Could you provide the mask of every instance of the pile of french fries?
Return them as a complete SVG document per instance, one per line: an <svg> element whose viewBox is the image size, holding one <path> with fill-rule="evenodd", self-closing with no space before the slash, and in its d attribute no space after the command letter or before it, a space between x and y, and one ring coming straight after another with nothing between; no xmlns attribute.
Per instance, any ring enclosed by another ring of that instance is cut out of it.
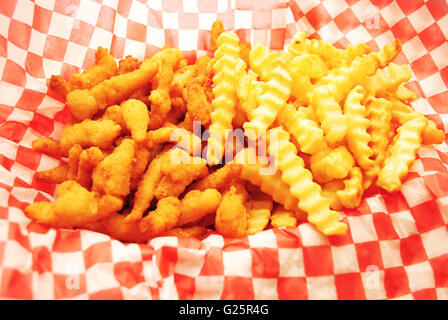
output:
<svg viewBox="0 0 448 320"><path fill-rule="evenodd" d="M211 229L227 237L241 237L273 227L293 227L306 220L326 235L345 234L347 227L338 211L357 207L365 190L374 184L389 192L398 191L421 145L442 143L446 136L433 122L415 111L408 103L418 96L404 85L412 76L410 68L392 62L402 48L398 40L374 53L367 44L350 45L345 49L339 49L322 40L308 39L304 33L297 33L284 51L275 52L258 43L254 48L249 42L241 42L237 35L224 29L221 21L216 21L212 27L210 41L211 55L198 58L194 64L189 64L178 49L166 47L143 62L129 55L117 63L105 48L97 48L94 65L66 80L60 76L52 76L49 87L66 101L74 120L66 125L59 140L41 136L33 142L33 148L53 156L67 158L67 164L37 173L38 179L57 184L55 202L35 202L26 207L26 215L33 220L55 227L84 228L108 234L117 239L130 242L145 242L158 235L201 236Z"/></svg>

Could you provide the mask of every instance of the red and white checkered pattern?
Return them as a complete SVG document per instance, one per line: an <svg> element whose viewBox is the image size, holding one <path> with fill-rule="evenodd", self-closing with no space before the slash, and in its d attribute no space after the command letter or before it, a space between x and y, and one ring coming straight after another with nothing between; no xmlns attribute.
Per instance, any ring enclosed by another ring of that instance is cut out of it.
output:
<svg viewBox="0 0 448 320"><path fill-rule="evenodd" d="M314 38L321 38L342 47L350 43L366 42L375 49L400 37L404 49L395 62L411 65L414 75L408 86L421 96L412 104L416 110L425 114L448 133L448 6L444 0L370 0L345 0L257 1L177 0L125 1L119 0L89 1L7 0L0 3L0 298L43 299L335 299L448 299L448 144L423 147L400 192L388 194L377 188L370 188L358 209L344 212L349 229L346 236L325 237L306 222L295 228L269 230L243 239L227 239L212 232L202 239L155 238L147 244L124 244L105 235L84 230L51 229L28 220L21 210L31 201L53 197L54 186L35 179L34 172L58 165L62 160L49 157L31 149L31 141L40 135L59 137L63 125L71 116L64 103L47 91L46 80L53 74L69 75L91 64L97 46L108 47L117 60L128 54L141 58L149 56L164 44L179 47L191 61L208 51L209 30L215 18L223 20L226 29L235 30L242 39L267 44L272 49L282 49L296 31L301 30Z"/></svg>

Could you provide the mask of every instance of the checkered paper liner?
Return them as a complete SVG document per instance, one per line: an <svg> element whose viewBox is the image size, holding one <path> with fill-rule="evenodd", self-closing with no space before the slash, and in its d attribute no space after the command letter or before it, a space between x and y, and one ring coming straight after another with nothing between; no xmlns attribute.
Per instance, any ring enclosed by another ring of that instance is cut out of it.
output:
<svg viewBox="0 0 448 320"><path fill-rule="evenodd" d="M29 202L52 198L56 186L36 180L34 172L58 166L64 160L53 158L30 149L32 140L41 135L59 138L64 124L72 117L64 104L47 88L46 81L52 74L62 74L66 77L93 63L95 50L99 45L108 48L117 60L131 53L141 59L150 56L165 44L182 49L190 62L207 53L211 24L217 19L223 20L226 30L235 30L242 40L261 42L274 50L283 49L296 31L301 30L314 38L321 38L343 48L350 43L366 42L375 50L399 37L404 47L395 63L409 64L415 74L407 86L419 94L420 98L412 103L414 108L435 122L448 133L448 6L445 0L384 0L278 1L208 0L134 1L112 0L97 1L79 0L0 0L0 298L10 299L356 299L448 299L448 147L446 143L436 146L423 146L400 191L391 195L375 187L367 191L358 209L344 211L344 219L350 227L346 236L325 237L310 224L304 223L295 228L272 229L240 239L227 239L211 231L202 239L190 238L158 237L145 244L126 244L99 233L83 230L54 229L29 221L22 211Z"/></svg>

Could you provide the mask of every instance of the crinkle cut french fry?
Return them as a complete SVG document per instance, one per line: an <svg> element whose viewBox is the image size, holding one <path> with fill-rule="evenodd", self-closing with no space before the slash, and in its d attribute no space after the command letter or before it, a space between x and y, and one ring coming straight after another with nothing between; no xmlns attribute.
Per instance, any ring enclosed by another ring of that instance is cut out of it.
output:
<svg viewBox="0 0 448 320"><path fill-rule="evenodd" d="M336 191L336 195L340 202L345 208L349 208L353 209L359 206L363 192L363 175L361 169L358 167L354 167L350 173L350 177L343 181L344 185L344 189Z"/></svg>
<svg viewBox="0 0 448 320"><path fill-rule="evenodd" d="M366 189L375 181L380 168L386 155L386 151L389 144L389 136L391 129L391 111L392 105L389 101L382 98L375 98L371 97L366 104L367 110L367 117L370 121L368 132L370 133L371 139L370 145L373 152L372 158L374 161L374 167L364 171L364 189Z"/></svg>
<svg viewBox="0 0 448 320"><path fill-rule="evenodd" d="M365 94L363 87L357 86L351 90L346 99L344 105L344 112L348 119L348 129L345 140L349 149L360 167L366 170L372 168L374 165L373 160L369 158L373 155L373 150L370 148L369 143L371 138L367 131L369 124L369 120L365 117L366 113L366 109L362 102L364 98Z"/></svg>
<svg viewBox="0 0 448 320"><path fill-rule="evenodd" d="M343 180L333 180L323 184L321 194L330 201L330 208L334 210L341 210L344 208L343 207L337 195L338 190L343 190L344 186Z"/></svg>
<svg viewBox="0 0 448 320"><path fill-rule="evenodd" d="M356 57L349 66L343 66L330 72L325 76L318 80L311 93L312 98L311 103L321 123L327 143L331 146L337 145L343 140L348 128L347 119L342 113L339 102L344 99L353 87L361 83L366 77L374 74L378 68L384 63L389 62L389 59L393 59L398 52L394 45L390 46L386 46L378 52L375 52L367 55Z"/></svg>
<svg viewBox="0 0 448 320"><path fill-rule="evenodd" d="M396 91L401 84L410 80L412 73L408 66L404 65L397 65L391 62L386 68L377 70L375 74L369 77L364 81L363 86L370 91L374 92L376 96L383 96L387 92L392 92Z"/></svg>
<svg viewBox="0 0 448 320"><path fill-rule="evenodd" d="M338 49L329 43L322 40L312 39L307 39L305 33L301 32L297 32L294 36L289 45L288 50L291 53L295 55L306 53L314 54L320 57L327 65L330 69L339 67L342 65L348 65L358 56L368 53L372 49L367 45L362 43L355 45L350 45L344 50Z"/></svg>
<svg viewBox="0 0 448 320"><path fill-rule="evenodd" d="M275 161L282 173L282 180L290 186L290 192L299 200L298 207L302 210L308 213L308 221L314 224L321 231L326 235L343 234L347 231L347 225L339 221L339 213L330 209L328 200L320 195L321 189L320 185L314 182L311 172L304 168L304 163L302 159L297 156L297 150L294 145L289 140L289 134L279 126L269 131L269 140L268 150L270 155L275 158Z"/></svg>
<svg viewBox="0 0 448 320"><path fill-rule="evenodd" d="M392 104L392 119L401 125L408 121L425 116L414 111L412 107L402 102L396 98L389 95L388 94L387 98ZM422 135L422 143L427 145L434 144L438 144L442 143L445 139L445 134L443 130L437 128L437 126L435 122L427 118L427 125L424 129Z"/></svg>
<svg viewBox="0 0 448 320"><path fill-rule="evenodd" d="M257 107L257 74L250 70L248 72L243 74L239 81L237 89L237 93L241 109L242 109L247 117L248 117L251 111Z"/></svg>
<svg viewBox="0 0 448 320"><path fill-rule="evenodd" d="M262 135L273 123L285 105L291 92L291 85L292 81L288 71L287 71L284 60L280 58L277 58L274 67L268 71L266 75L266 82L264 85L264 91L258 98L258 107L252 110L249 115L249 122L247 122L243 125L246 135L252 139L256 139ZM260 44L252 50L255 51L261 51L256 48L262 45Z"/></svg>
<svg viewBox="0 0 448 320"><path fill-rule="evenodd" d="M271 196L273 200L285 206L289 210L298 211L298 200L290 192L289 187L281 178L281 172L275 169L275 173L270 172L269 165L267 164L268 158L257 157L255 150L245 148L236 155L234 162L242 166L241 173L241 178L248 181L254 185L260 187L261 191ZM264 173L271 173L269 174L262 174Z"/></svg>
<svg viewBox="0 0 448 320"><path fill-rule="evenodd" d="M404 101L412 101L417 99L418 97L417 93L411 90L404 85L402 84L400 84L394 93L394 96L398 98L399 100Z"/></svg>
<svg viewBox="0 0 448 320"><path fill-rule="evenodd" d="M310 168L315 180L320 183L324 183L336 179L342 179L346 177L354 166L355 162L352 155L345 146L341 146L331 149L323 145L319 151L311 156L310 161Z"/></svg>
<svg viewBox="0 0 448 320"><path fill-rule="evenodd" d="M316 152L320 147L323 140L323 132L315 122L308 119L303 110L297 110L290 104L286 104L280 112L276 120L276 123L284 127L296 141L301 152L312 154Z"/></svg>
<svg viewBox="0 0 448 320"><path fill-rule="evenodd" d="M209 128L210 136L208 140L207 151L207 161L210 165L219 163L224 153L224 145L228 129L232 129L232 121L235 115L235 105L237 100L236 89L239 78L245 69L245 62L239 58L239 40L237 35L232 32L223 32L217 39L218 48L215 52L213 69L214 73L213 80L214 85L213 90L214 98L212 102L211 123Z"/></svg>
<svg viewBox="0 0 448 320"><path fill-rule="evenodd" d="M416 118L405 123L397 129L397 135L396 135L388 153L388 157L384 160L384 164L382 168L379 172L376 184L380 187L389 192L393 192L398 191L401 187L401 180L407 175L409 168L414 161L422 141L421 134L426 125L426 119L422 118Z"/></svg>

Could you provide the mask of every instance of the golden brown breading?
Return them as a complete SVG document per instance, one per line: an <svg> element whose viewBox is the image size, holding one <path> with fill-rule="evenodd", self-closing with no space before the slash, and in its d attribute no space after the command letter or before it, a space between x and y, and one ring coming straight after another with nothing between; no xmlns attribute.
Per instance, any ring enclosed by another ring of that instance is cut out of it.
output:
<svg viewBox="0 0 448 320"><path fill-rule="evenodd" d="M32 141L32 148L35 150L42 152L51 156L61 156L60 143L56 140L52 138L46 137L39 137Z"/></svg>
<svg viewBox="0 0 448 320"><path fill-rule="evenodd" d="M221 194L218 190L214 189L207 189L203 191L195 190L190 191L186 194L181 201L181 213L177 222L177 225L183 225L191 222L195 222L200 220L208 214L215 213L219 206L222 200Z"/></svg>
<svg viewBox="0 0 448 320"><path fill-rule="evenodd" d="M171 229L175 226L181 211L181 204L179 199L175 197L167 197L158 201L156 210L149 212L140 222L139 227L142 232L149 234L152 236L156 236Z"/></svg>
<svg viewBox="0 0 448 320"><path fill-rule="evenodd" d="M113 152L102 160L95 168L92 174L92 190L101 194L109 194L118 197L126 197L130 192L131 173L135 149L135 142L131 139L124 139L119 146L115 148Z"/></svg>
<svg viewBox="0 0 448 320"><path fill-rule="evenodd" d="M218 190L222 192L228 189L233 179L239 177L242 169L241 165L235 164L227 164L222 167L209 175L205 178L194 183L187 190L198 190L203 191L210 188Z"/></svg>
<svg viewBox="0 0 448 320"><path fill-rule="evenodd" d="M108 195L100 197L99 195L84 188L74 181L68 180L59 185L56 190L56 195L57 199L54 203L44 202L36 202L29 205L25 208L25 212L29 218L38 222L55 227L75 227L96 221L105 217L113 212L116 212L122 208L123 203L121 199Z"/></svg>
<svg viewBox="0 0 448 320"><path fill-rule="evenodd" d="M136 58L131 56L132 55L127 55L127 56L119 61L119 63L117 73L118 74L128 73L136 70L141 66L141 62Z"/></svg>
<svg viewBox="0 0 448 320"><path fill-rule="evenodd" d="M215 228L218 232L224 236L231 237L241 237L246 235L246 216L247 214L243 198L237 191L235 187L231 186L229 191L224 194L222 201L217 211L215 219Z"/></svg>
<svg viewBox="0 0 448 320"><path fill-rule="evenodd" d="M121 127L111 120L106 119L104 120L93 120L87 119L80 123L65 126L62 135L60 142L60 151L62 155L67 155L69 150L73 145L78 144L83 148L94 146L104 149L110 148L121 133Z"/></svg>

